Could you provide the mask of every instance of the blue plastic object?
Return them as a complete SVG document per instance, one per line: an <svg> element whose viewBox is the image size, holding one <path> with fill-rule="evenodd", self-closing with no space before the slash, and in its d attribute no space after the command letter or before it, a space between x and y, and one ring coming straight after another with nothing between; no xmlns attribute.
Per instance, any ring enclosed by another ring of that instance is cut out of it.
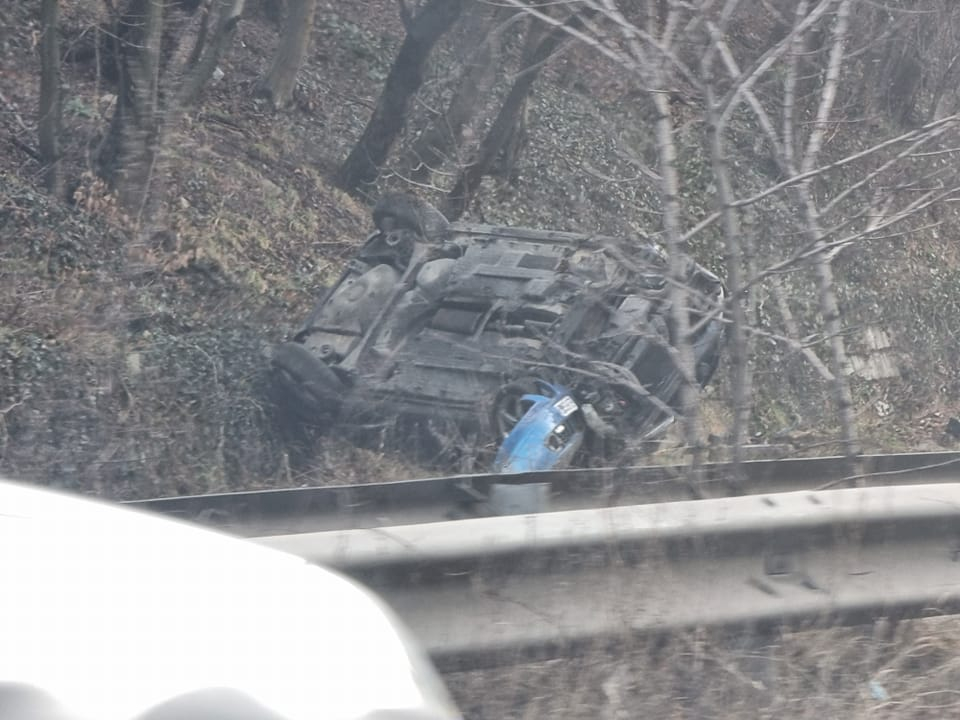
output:
<svg viewBox="0 0 960 720"><path fill-rule="evenodd" d="M493 471L500 473L518 473L561 468L569 465L584 440L584 423L579 406L567 388L542 381L536 381L540 392L524 394L521 399L532 404L503 441L493 462Z"/></svg>

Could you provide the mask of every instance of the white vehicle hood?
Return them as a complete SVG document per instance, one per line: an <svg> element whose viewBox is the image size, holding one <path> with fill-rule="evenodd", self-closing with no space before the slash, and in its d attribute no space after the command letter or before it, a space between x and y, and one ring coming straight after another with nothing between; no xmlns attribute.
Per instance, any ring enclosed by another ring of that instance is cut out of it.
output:
<svg viewBox="0 0 960 720"><path fill-rule="evenodd" d="M116 507L0 480L0 694L29 698L37 691L55 708L46 716L74 720L132 720L136 718L197 717L353 720L363 718L460 718L432 667L380 599L352 581L293 556L199 528ZM202 699L220 708L215 714L197 713Z"/></svg>

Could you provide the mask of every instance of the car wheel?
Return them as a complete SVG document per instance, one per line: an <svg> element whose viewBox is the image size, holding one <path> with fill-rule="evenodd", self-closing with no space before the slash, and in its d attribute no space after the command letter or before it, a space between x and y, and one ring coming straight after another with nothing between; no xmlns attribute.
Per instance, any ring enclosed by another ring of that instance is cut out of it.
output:
<svg viewBox="0 0 960 720"><path fill-rule="evenodd" d="M537 383L537 379L531 376L516 379L502 386L495 397L492 413L492 425L498 441L506 438L520 420L532 406L531 401L523 399L524 395L541 393Z"/></svg>
<svg viewBox="0 0 960 720"><path fill-rule="evenodd" d="M374 208L372 213L375 226L381 232L385 234L398 230L409 230L427 238L439 236L447 231L449 223L442 213L431 205L416 198L402 193L388 193L380 198Z"/></svg>
<svg viewBox="0 0 960 720"><path fill-rule="evenodd" d="M274 347L271 360L274 382L282 403L304 420L318 422L331 420L339 411L345 387L333 370L302 344L294 342L288 342Z"/></svg>

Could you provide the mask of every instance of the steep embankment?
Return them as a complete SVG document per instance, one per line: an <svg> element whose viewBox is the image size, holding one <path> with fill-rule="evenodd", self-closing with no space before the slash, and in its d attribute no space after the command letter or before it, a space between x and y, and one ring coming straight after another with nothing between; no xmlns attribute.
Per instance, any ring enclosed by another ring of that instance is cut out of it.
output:
<svg viewBox="0 0 960 720"><path fill-rule="evenodd" d="M113 102L110 85L98 76L91 57L64 65L67 176L81 179L67 204L40 191L32 131L37 101L36 8L22 2L13 11L0 83L4 106L0 190L0 467L5 473L122 498L285 484L382 479L424 472L393 453L356 449L334 438L282 438L263 392L264 347L288 335L370 225L365 207L331 187L327 178L361 132L402 34L393 6L366 3L319 7L312 50L292 110L274 114L251 93L276 41L276 27L256 14L241 23L221 81L210 88L203 104L172 130L159 231L134 242L129 223L86 169ZM642 104L621 75L581 50L571 50L551 65L538 84L529 112L529 140L511 184L485 182L477 207L485 220L618 235L657 229L657 199L642 180L644 166L654 161ZM855 379L860 420L873 449L930 448L940 439L947 416L956 411L960 382L955 361L960 330L956 213L951 208L932 227L849 251L836 262L854 350L865 358L878 329L884 334L898 371L889 379ZM832 430L824 383L780 345L758 340L756 438L771 439L781 431L807 452L826 451ZM686 202L691 212L711 202L701 127L681 123ZM88 42L101 11L98 2L63 2L63 44L71 49ZM768 183L763 155L744 126L736 166L745 178ZM802 329L815 328L812 283L800 273L788 288ZM447 86L438 61L408 127L415 128ZM723 435L728 391L723 379L708 394L710 431ZM694 243L699 260L719 270L723 254L709 232ZM774 227L753 230L766 261L779 252ZM767 297L756 304L755 318L762 326L780 320L774 301ZM830 142L856 144L870 138L844 138L841 127ZM481 133L490 113L476 117L473 134ZM462 39L454 35L440 51L447 54ZM388 177L385 184L404 187L400 177Z"/></svg>

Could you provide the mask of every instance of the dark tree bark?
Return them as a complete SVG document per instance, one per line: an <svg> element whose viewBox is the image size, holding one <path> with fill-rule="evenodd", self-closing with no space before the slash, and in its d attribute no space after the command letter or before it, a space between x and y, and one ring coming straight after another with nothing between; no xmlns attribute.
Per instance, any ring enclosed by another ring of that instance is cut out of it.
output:
<svg viewBox="0 0 960 720"><path fill-rule="evenodd" d="M516 122L510 131L507 138L490 169L490 175L498 177L513 184L517 177L516 168L520 158L528 144L529 138L528 128L529 108L529 95L524 100L518 114Z"/></svg>
<svg viewBox="0 0 960 720"><path fill-rule="evenodd" d="M422 84L424 66L436 42L450 29L461 13L464 0L429 0L413 18L401 1L401 8L407 33L389 74L373 114L360 139L336 174L335 181L339 187L353 193L363 185L374 182L393 144L403 128L410 100Z"/></svg>
<svg viewBox="0 0 960 720"><path fill-rule="evenodd" d="M162 120L160 108L159 87L164 4L159 0L131 0L126 11L118 21L115 36L118 47L119 83L116 106L109 130L100 149L99 159L101 174L118 192L121 205L139 217L149 210L147 204L159 149Z"/></svg>
<svg viewBox="0 0 960 720"><path fill-rule="evenodd" d="M563 26L554 27L542 37L529 55L529 63L517 76L494 121L480 145L475 159L460 173L452 190L448 193L444 213L449 219L457 219L463 214L477 190L483 177L489 175L495 163L514 135L523 116L528 97L536 80L547 61L568 37L567 28L580 26L587 13L572 15Z"/></svg>
<svg viewBox="0 0 960 720"><path fill-rule="evenodd" d="M512 182L515 178L517 164L527 145L529 138L527 131L527 121L530 108L530 92L523 100L523 105L517 115L517 121L513 126L496 159L490 170L490 175L496 175L508 182ZM537 65L537 51L547 32L547 28L543 23L531 22L523 46L520 67L529 70Z"/></svg>
<svg viewBox="0 0 960 720"><path fill-rule="evenodd" d="M211 39L190 69L179 94L179 101L182 107L192 105L199 97L203 89L211 78L222 55L231 43L244 8L245 0L220 0L216 29Z"/></svg>
<svg viewBox="0 0 960 720"><path fill-rule="evenodd" d="M210 19L212 11L211 9L212 5L211 0L207 0L203 5L201 23L194 44L186 63L187 68L192 68L198 64L204 50L209 33Z"/></svg>
<svg viewBox="0 0 960 720"><path fill-rule="evenodd" d="M854 27L863 27L863 36L875 39L864 48L862 81L859 85L864 112L901 126L918 125L924 115L918 105L924 89L931 90L935 84L934 75L944 59L944 49L934 53L932 57L924 57L924 49L936 46L939 25L951 26L951 18L943 13L944 5L940 11L932 9L935 3L927 3L923 12L890 13L888 9L863 2L854 12Z"/></svg>
<svg viewBox="0 0 960 720"><path fill-rule="evenodd" d="M7 8L0 8L0 56L6 55L8 48L9 29L11 26Z"/></svg>
<svg viewBox="0 0 960 720"><path fill-rule="evenodd" d="M278 47L270 68L257 86L257 93L268 98L275 108L284 107L292 101L297 75L307 55L315 13L316 0L288 0L286 16Z"/></svg>
<svg viewBox="0 0 960 720"><path fill-rule="evenodd" d="M439 168L455 154L461 142L464 129L472 118L476 117L493 86L502 39L502 27L494 27L502 18L504 14L502 10L491 17L478 18L484 25L480 42L468 54L455 91L445 112L439 115L419 136L410 151L407 162L410 177L419 182L427 182L433 169Z"/></svg>
<svg viewBox="0 0 960 720"><path fill-rule="evenodd" d="M530 92L523 100L516 120L490 169L490 174L509 182L514 179L516 166L528 142L528 116ZM525 72L534 68L538 65L537 56L538 49L546 34L547 28L543 23L532 21L527 31L520 66Z"/></svg>
<svg viewBox="0 0 960 720"><path fill-rule="evenodd" d="M916 47L913 43L913 37L896 34L888 40L880 68L880 86L876 91L876 103L892 121L902 126L910 125L914 116L923 77L923 67Z"/></svg>
<svg viewBox="0 0 960 720"><path fill-rule="evenodd" d="M184 75L183 67L171 68L177 61L177 50L190 17L200 6L200 0L128 0L119 16L115 17L111 34L117 74L117 101L109 128L98 152L98 172L117 192L121 206L139 222L151 219L160 179L164 136L171 119L177 117L182 108L181 102L196 96L212 72L220 53L230 38L243 5L243 0L220 0L217 31L200 58ZM163 79L183 77L183 83L178 86Z"/></svg>
<svg viewBox="0 0 960 720"><path fill-rule="evenodd" d="M61 118L60 56L58 39L59 23L59 0L43 0L41 6L41 37L40 41L41 73L38 127L39 147L44 176L45 184L49 192L58 196L62 194L62 178L59 167L60 161L59 139Z"/></svg>

